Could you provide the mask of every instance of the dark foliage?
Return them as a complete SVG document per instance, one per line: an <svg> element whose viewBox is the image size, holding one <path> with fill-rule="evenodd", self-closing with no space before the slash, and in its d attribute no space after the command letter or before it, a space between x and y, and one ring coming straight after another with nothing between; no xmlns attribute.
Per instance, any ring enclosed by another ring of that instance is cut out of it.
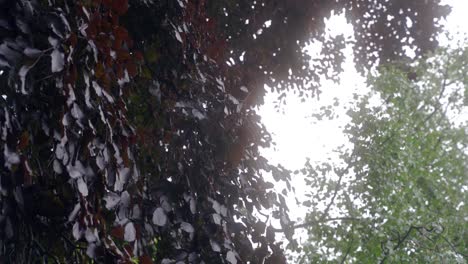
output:
<svg viewBox="0 0 468 264"><path fill-rule="evenodd" d="M317 86L317 77L331 67L338 73L343 56L339 53L345 41L339 38L326 43L320 68L309 68L309 58L301 52L310 38L323 39L323 18L344 8L348 19L356 28L356 59L363 68L401 55L401 39L410 34L421 53L434 47L431 38L437 30L433 20L447 13L436 1L390 1L382 5L369 1L202 1L133 1L130 6L126 0L78 1L17 1L0 1L0 125L1 129L0 222L0 254L4 261L14 263L34 263L39 261L80 263L91 257L100 263L115 262L169 263L180 261L195 263L243 263L249 261L253 263L284 263L285 258L271 226L271 218L279 219L287 237L291 237L284 195L291 190L288 171L270 164L259 154L258 147L270 145L271 139L251 106L260 102L264 93L263 82L282 89L294 86L301 90ZM271 172L276 181L284 181L289 188L282 193L273 192L273 184L262 180L261 171ZM406 16L412 17L413 27L408 33L404 22ZM271 212L271 217L260 217L259 210ZM393 22L385 22L388 14L395 16ZM271 19L271 26L267 28L263 24Z"/></svg>

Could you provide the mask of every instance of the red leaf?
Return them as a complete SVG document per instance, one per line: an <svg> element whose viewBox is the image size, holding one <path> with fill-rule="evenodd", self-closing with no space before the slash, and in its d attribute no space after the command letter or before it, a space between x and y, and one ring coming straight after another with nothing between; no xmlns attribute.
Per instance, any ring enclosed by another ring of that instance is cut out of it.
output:
<svg viewBox="0 0 468 264"><path fill-rule="evenodd" d="M129 37L126 41L126 43L129 49L130 47L130 50L133 46L133 40L130 38Z"/></svg>
<svg viewBox="0 0 468 264"><path fill-rule="evenodd" d="M130 167L131 163L130 165L130 160L128 156L128 152L126 148L124 148L123 151L122 159L124 164L126 167Z"/></svg>
<svg viewBox="0 0 468 264"><path fill-rule="evenodd" d="M121 40L116 38L114 42L113 43L113 50L118 50L122 48L122 42Z"/></svg>
<svg viewBox="0 0 468 264"><path fill-rule="evenodd" d="M118 26L119 24L119 16L115 15L111 17L112 19L112 25L114 26Z"/></svg>
<svg viewBox="0 0 468 264"><path fill-rule="evenodd" d="M113 61L112 57L109 55L107 57L106 55L105 61L105 65L108 67L112 67Z"/></svg>
<svg viewBox="0 0 468 264"><path fill-rule="evenodd" d="M121 64L116 64L116 74L118 79L122 79L124 76L124 72L123 68Z"/></svg>
<svg viewBox="0 0 468 264"><path fill-rule="evenodd" d="M20 150L24 150L29 144L29 134L26 130L25 132L23 132L21 136L19 141L18 148Z"/></svg>
<svg viewBox="0 0 468 264"><path fill-rule="evenodd" d="M153 263L152 259L148 256L146 255L144 255L139 258L141 259L139 259L141 264L153 264Z"/></svg>
<svg viewBox="0 0 468 264"><path fill-rule="evenodd" d="M104 32L108 32L112 30L112 24L106 20L102 20L101 25L101 30Z"/></svg>
<svg viewBox="0 0 468 264"><path fill-rule="evenodd" d="M111 7L114 12L118 15L122 15L126 13L128 9L128 0L114 0L112 3L112 7Z"/></svg>
<svg viewBox="0 0 468 264"><path fill-rule="evenodd" d="M86 29L85 31L87 36L92 39L95 38L96 34L97 34L97 30L95 25L94 23L90 23Z"/></svg>
<svg viewBox="0 0 468 264"><path fill-rule="evenodd" d="M111 6L112 0L102 0L102 5L108 8L109 7Z"/></svg>
<svg viewBox="0 0 468 264"><path fill-rule="evenodd" d="M142 53L139 51L135 51L134 54L134 58L139 61L142 62L144 59Z"/></svg>
<svg viewBox="0 0 468 264"><path fill-rule="evenodd" d="M126 64L126 68L130 76L131 77L132 77L136 76L137 72L137 68L135 63L132 61L128 61Z"/></svg>
<svg viewBox="0 0 468 264"><path fill-rule="evenodd" d="M118 26L116 27L114 27L113 32L116 39L124 40L127 41L128 39L128 32L124 27Z"/></svg>
<svg viewBox="0 0 468 264"><path fill-rule="evenodd" d="M118 227L114 227L111 231L111 235L116 238L123 240L124 236L124 230L123 226L116 226Z"/></svg>
<svg viewBox="0 0 468 264"><path fill-rule="evenodd" d="M124 61L130 58L130 56L129 52L123 49L121 49L116 51L117 57L118 60L123 61Z"/></svg>
<svg viewBox="0 0 468 264"><path fill-rule="evenodd" d="M125 252L130 256L133 257L133 250L131 245L129 244L125 244L124 247Z"/></svg>
<svg viewBox="0 0 468 264"><path fill-rule="evenodd" d="M76 46L77 42L77 37L75 33L73 31L70 35L69 39L70 43L71 46L74 47Z"/></svg>

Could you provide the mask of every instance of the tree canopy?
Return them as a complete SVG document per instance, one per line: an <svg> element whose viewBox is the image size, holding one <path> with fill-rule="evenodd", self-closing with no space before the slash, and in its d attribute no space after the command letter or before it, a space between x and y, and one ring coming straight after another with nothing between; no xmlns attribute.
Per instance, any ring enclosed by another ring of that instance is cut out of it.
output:
<svg viewBox="0 0 468 264"><path fill-rule="evenodd" d="M335 163L308 164L308 182L312 188L309 204L311 210L307 218L310 237L303 262L379 263L467 263L467 206L468 136L468 122L466 115L468 50L464 47L453 50L440 50L435 54L418 61L412 69L417 77L413 78L393 65L382 68L378 75L370 78L368 82L374 94L365 95L357 101L354 109L348 112L353 122L344 129L352 144L350 151L342 154L342 161ZM380 98L376 104L375 96Z"/></svg>
<svg viewBox="0 0 468 264"><path fill-rule="evenodd" d="M415 45L418 56L435 47L435 35L441 28L435 21L448 14L448 8L436 1L337 1L194 1L110 0L88 1L2 0L0 4L0 126L1 130L0 159L0 254L2 261L16 263L54 262L79 263L91 259L99 263L116 262L167 263L180 262L201 263L285 263L281 242L276 239L269 218L260 217L258 212L267 208L287 231L290 223L283 193L278 193L260 176L260 171L270 171L276 181L285 181L289 189L290 172L272 164L259 154L258 147L271 144L270 136L251 107L262 102L265 83L280 91L290 89L316 91L320 74L331 72L331 79L339 72L343 56L340 50L347 39L326 40L323 19L331 14L343 12L355 28L356 61L361 69L403 56L401 44ZM323 58L308 58L302 50L313 38L324 42ZM319 60L319 66L309 67L310 59Z"/></svg>

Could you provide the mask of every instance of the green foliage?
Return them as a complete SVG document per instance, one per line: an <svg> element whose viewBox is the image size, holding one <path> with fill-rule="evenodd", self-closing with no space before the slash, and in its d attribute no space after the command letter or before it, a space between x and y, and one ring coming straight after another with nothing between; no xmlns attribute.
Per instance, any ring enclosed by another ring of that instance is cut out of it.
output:
<svg viewBox="0 0 468 264"><path fill-rule="evenodd" d="M441 50L425 59L417 61L410 70L418 77L410 78L408 72L394 65L382 67L378 74L369 78L368 83L373 92L357 100L354 109L347 112L353 121L344 130L352 144L351 150L343 155L340 163L307 164L308 182L312 188L310 212L307 216L309 240L304 247L306 254L302 262L378 263L466 263L468 255L468 227L466 221L467 214L468 130L466 107L463 103L463 94L466 88L466 73L468 69L468 51L465 47L455 50Z"/></svg>

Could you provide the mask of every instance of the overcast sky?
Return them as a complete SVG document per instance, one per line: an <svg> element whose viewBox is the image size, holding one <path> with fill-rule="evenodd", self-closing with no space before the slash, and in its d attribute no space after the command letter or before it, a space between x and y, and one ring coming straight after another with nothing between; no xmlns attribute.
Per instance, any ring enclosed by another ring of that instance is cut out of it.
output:
<svg viewBox="0 0 468 264"><path fill-rule="evenodd" d="M264 105L259 110L263 122L271 133L276 144L275 148L265 149L262 153L274 164L281 164L287 168L293 170L302 168L307 157L314 161L324 161L328 158L338 161L338 153L332 152L339 146L344 145L349 147L349 143L342 132L343 127L351 120L345 115L354 93L363 94L370 92L364 83L364 78L357 73L353 64L352 47L348 46L345 51L347 57L341 77L341 84L335 84L326 81L322 83L320 100L313 99L303 102L298 97L291 94L287 96L286 104L281 112L277 112L274 107L278 95L273 93L266 96ZM452 6L452 12L444 23L449 33L458 39L462 39L464 34L468 34L468 26L466 26L468 7L468 0L447 0L443 2ZM344 17L335 16L329 20L328 24L331 34L343 34L347 37L352 37L352 26L346 23ZM331 109L336 113L337 119L318 121L310 116L318 112L321 107L333 105L336 101L339 104ZM289 199L289 205L293 219L302 218L306 215L306 208L297 207L293 199ZM302 177L295 177L293 181L299 200L303 201L306 187ZM446 46L452 44L445 36L439 36L440 44ZM313 44L308 50L312 53L317 49Z"/></svg>

